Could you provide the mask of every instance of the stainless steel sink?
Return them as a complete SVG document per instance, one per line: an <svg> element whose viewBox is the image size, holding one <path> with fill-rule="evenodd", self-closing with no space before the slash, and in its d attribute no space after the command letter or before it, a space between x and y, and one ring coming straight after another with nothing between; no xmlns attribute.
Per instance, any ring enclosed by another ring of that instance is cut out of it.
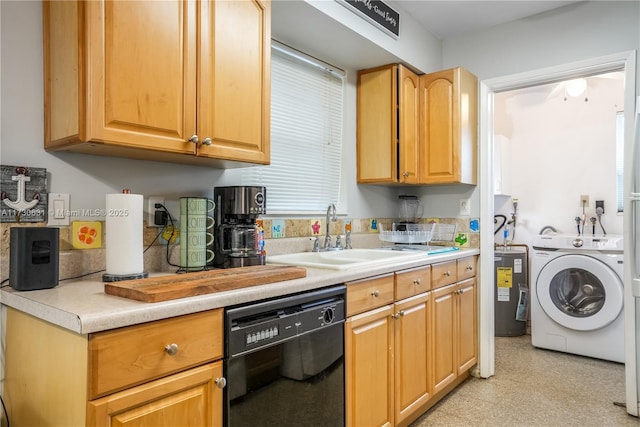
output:
<svg viewBox="0 0 640 427"><path fill-rule="evenodd" d="M350 268L360 268L368 266L375 266L383 264L390 263L400 260L409 260L413 258L421 258L426 256L425 252L405 251L397 251L385 249L350 249L348 250L317 252L304 252L271 256L267 256L266 262L268 263L340 270Z"/></svg>

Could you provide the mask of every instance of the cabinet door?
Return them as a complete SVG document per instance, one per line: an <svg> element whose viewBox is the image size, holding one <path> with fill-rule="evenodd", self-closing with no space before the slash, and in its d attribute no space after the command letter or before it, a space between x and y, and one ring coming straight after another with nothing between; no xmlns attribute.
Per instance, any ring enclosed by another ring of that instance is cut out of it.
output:
<svg viewBox="0 0 640 427"><path fill-rule="evenodd" d="M200 1L200 32L198 130L199 142L197 155L203 156L265 164L269 164L270 148L270 100L271 15L270 2L260 0L238 1L209 1Z"/></svg>
<svg viewBox="0 0 640 427"><path fill-rule="evenodd" d="M456 349L456 304L454 291L456 290L456 285L455 284L437 289L432 292L433 302L433 354L434 394L438 392L452 382L457 377L457 372L455 359Z"/></svg>
<svg viewBox="0 0 640 427"><path fill-rule="evenodd" d="M394 426L393 400L393 333L392 304L365 313L348 318L345 324L345 379L346 401L346 425L351 427L368 426Z"/></svg>
<svg viewBox="0 0 640 427"><path fill-rule="evenodd" d="M418 183L419 177L419 169L418 167L420 159L419 144L419 83L418 76L406 68L400 65L398 69L399 105L399 137L398 141L399 145L399 181L402 183Z"/></svg>
<svg viewBox="0 0 640 427"><path fill-rule="evenodd" d="M93 1L82 3L86 6L87 55L86 62L80 65L87 68L86 123L86 134L81 136L82 140L107 141L112 145L194 154L194 146L188 140L196 128L196 38L195 3L178 0L158 2L138 1Z"/></svg>
<svg viewBox="0 0 640 427"><path fill-rule="evenodd" d="M431 316L430 293L426 293L406 299L395 304L394 322L395 372L395 416L396 424L401 422L426 402L431 396L432 382L430 376L429 364L432 356L431 347L430 314Z"/></svg>
<svg viewBox="0 0 640 427"><path fill-rule="evenodd" d="M218 362L193 369L107 396L88 403L88 426L120 426L125 427L160 426L222 426L222 389L216 385L216 380L222 377L222 362Z"/></svg>
<svg viewBox="0 0 640 427"><path fill-rule="evenodd" d="M359 71L358 75L357 98L357 179L359 183L382 183L397 182L398 177L397 146L398 123L397 118L397 66L393 64L373 69Z"/></svg>
<svg viewBox="0 0 640 427"><path fill-rule="evenodd" d="M472 278L458 283L458 289L456 294L458 307L458 317L457 334L459 337L457 351L458 374L472 367L477 361L477 315L476 278Z"/></svg>
<svg viewBox="0 0 640 427"><path fill-rule="evenodd" d="M420 76L420 117L421 159L420 182L425 184L438 183L456 183L477 184L477 78L467 70L460 67Z"/></svg>
<svg viewBox="0 0 640 427"><path fill-rule="evenodd" d="M421 110L420 116L421 120L422 157L421 180L426 183L456 182L459 166L459 151L457 147L457 140L454 119L454 112L457 107L456 96L453 74L451 70L429 74L420 76Z"/></svg>

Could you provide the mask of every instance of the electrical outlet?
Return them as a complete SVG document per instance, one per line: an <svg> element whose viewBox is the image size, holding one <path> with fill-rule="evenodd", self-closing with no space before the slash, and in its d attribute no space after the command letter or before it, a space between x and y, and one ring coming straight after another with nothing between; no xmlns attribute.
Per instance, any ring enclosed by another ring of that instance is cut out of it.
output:
<svg viewBox="0 0 640 427"><path fill-rule="evenodd" d="M155 224L155 215L156 211L162 211L162 209L155 208L155 204L160 204L164 205L165 201L163 197L155 196L151 196L148 198L147 217L147 227L158 227L163 226L159 224Z"/></svg>
<svg viewBox="0 0 640 427"><path fill-rule="evenodd" d="M470 214L470 199L460 199L459 214L461 216L469 216Z"/></svg>
<svg viewBox="0 0 640 427"><path fill-rule="evenodd" d="M580 208L585 207L585 208L589 206L589 195L581 195L580 198Z"/></svg>
<svg viewBox="0 0 640 427"><path fill-rule="evenodd" d="M604 214L604 201L602 200L596 200L595 205L596 203L596 212L600 207L602 210L602 212L600 213Z"/></svg>

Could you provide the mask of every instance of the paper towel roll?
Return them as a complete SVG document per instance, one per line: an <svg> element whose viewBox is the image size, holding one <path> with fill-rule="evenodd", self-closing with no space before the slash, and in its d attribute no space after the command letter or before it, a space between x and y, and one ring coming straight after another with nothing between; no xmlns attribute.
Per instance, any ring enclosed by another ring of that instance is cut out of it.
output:
<svg viewBox="0 0 640 427"><path fill-rule="evenodd" d="M106 194L106 274L111 275L135 275L142 274L144 269L143 262L143 195L121 193L123 194Z"/></svg>

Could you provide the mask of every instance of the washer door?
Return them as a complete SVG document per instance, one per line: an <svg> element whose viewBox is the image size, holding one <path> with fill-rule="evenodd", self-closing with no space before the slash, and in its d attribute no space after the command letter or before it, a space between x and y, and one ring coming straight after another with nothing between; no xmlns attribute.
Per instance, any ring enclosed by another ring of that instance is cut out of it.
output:
<svg viewBox="0 0 640 427"><path fill-rule="evenodd" d="M564 255L552 260L543 267L536 281L536 294L540 304L545 313L557 323L567 328L579 331L587 331L596 330L607 326L619 316L623 307L623 285L620 278L609 266L595 258L584 255Z"/></svg>

